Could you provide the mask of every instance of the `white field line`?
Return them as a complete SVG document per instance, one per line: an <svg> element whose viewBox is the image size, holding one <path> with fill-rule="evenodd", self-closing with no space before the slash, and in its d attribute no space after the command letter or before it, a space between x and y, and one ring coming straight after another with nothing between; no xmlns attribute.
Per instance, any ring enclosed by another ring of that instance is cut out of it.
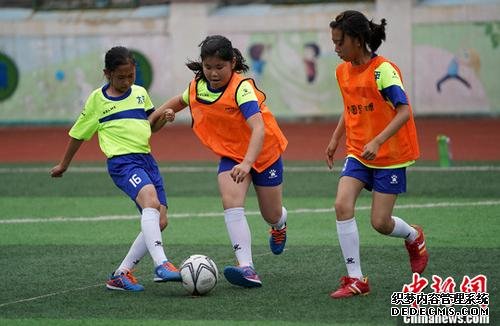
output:
<svg viewBox="0 0 500 326"><path fill-rule="evenodd" d="M427 167L423 166L410 167L406 170L410 173L413 172L451 172L474 171L479 172L500 171L500 166L496 166L467 166L445 167ZM211 167L207 166L180 166L160 167L160 172L170 173L174 172L195 173L211 172L216 173L217 169L215 165ZM21 173L45 173L49 175L50 167L2 167L0 170L0 174ZM329 172L330 170L325 166L285 166L285 172ZM105 166L95 166L93 167L70 167L66 173L104 173L108 171ZM339 167L334 167L332 171L334 172L338 172L342 169Z"/></svg>
<svg viewBox="0 0 500 326"><path fill-rule="evenodd" d="M86 221L100 221L122 219L134 219L138 216L103 216L101 217L96 217L64 218L60 217L56 218L40 219L28 219L4 220L0 222L4 224L52 222L64 222L77 221L81 222ZM461 203L447 202L423 204L418 204L396 205L395 209L408 209L450 207L479 206L500 205L500 201L480 201L478 202L469 202ZM37 300L53 296L57 296L66 293L79 291L103 286L105 284L101 283L72 289L63 290L29 298L21 299L0 304L0 308L6 306L26 302ZM220 212L217 213L214 212L210 213L177 214L173 214L169 217L175 218L196 217L201 217L222 216ZM303 208L301 209L289 210L288 213L312 213L333 212L334 208L325 208L319 209ZM358 210L366 210L370 209L369 205L355 208ZM246 212L247 215L258 215L261 213L254 211ZM262 256L271 255L268 251L267 253L257 254L253 256ZM221 262L223 264L232 262L233 260L229 260Z"/></svg>
<svg viewBox="0 0 500 326"><path fill-rule="evenodd" d="M24 218L0 220L0 224L14 224L37 223L77 222L95 222L117 220L130 220L139 219L139 215L115 215L113 216L83 217L61 217L39 218ZM438 208L476 206L489 206L500 205L500 200L490 200L488 201L466 202L443 202L420 204L414 204L396 205L394 209L415 209ZM169 214L169 218L188 218L211 217L223 216L222 212L206 212L202 213L183 213ZM307 208L289 209L288 214L304 214L302 213L312 214L330 212L334 212L334 207L330 208ZM244 213L248 216L256 216L260 215L260 211L248 211ZM367 210L371 209L371 206L358 206L355 210Z"/></svg>
<svg viewBox="0 0 500 326"><path fill-rule="evenodd" d="M21 303L42 299L49 297L56 296L67 293L71 292L75 292L89 289L99 287L105 287L104 281L103 283L96 284L72 289L63 290L33 297L2 303L0 304L0 308L6 306ZM230 264L234 262L234 258L230 258L232 259L228 259L218 262L223 265ZM271 252L265 252L267 253L255 254L252 256L256 257L261 257L266 256L271 254ZM286 247L283 251L287 251Z"/></svg>
<svg viewBox="0 0 500 326"><path fill-rule="evenodd" d="M53 296L57 296L65 293L78 291L96 287L100 286L104 286L104 284L94 284L96 285L91 285L72 289L64 290L56 292L46 294L29 298L21 299L14 301L4 303L0 304L0 307L20 303L32 301L49 297Z"/></svg>

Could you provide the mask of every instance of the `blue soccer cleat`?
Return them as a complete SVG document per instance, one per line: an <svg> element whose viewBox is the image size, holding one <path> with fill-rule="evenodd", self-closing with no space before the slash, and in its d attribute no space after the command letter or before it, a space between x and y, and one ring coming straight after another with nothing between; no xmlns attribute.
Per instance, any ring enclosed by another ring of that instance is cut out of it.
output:
<svg viewBox="0 0 500 326"><path fill-rule="evenodd" d="M180 282L182 281L180 273L176 267L170 262L168 260L163 262L163 264L156 267L155 272L154 282L167 282L169 281Z"/></svg>
<svg viewBox="0 0 500 326"><path fill-rule="evenodd" d="M238 267L236 266L226 266L224 269L224 275L228 282L235 285L247 288L259 287L263 286L259 276L255 271L253 267L249 266Z"/></svg>
<svg viewBox="0 0 500 326"><path fill-rule="evenodd" d="M278 255L282 253L285 247L287 237L286 234L287 230L287 226L285 225L281 230L277 230L273 228L270 229L270 233L271 235L269 239L269 242L270 248L273 254Z"/></svg>
<svg viewBox="0 0 500 326"><path fill-rule="evenodd" d="M126 273L122 273L117 275L113 272L110 276L106 283L106 288L110 290L126 291L135 292L139 292L144 290L144 287L138 283L137 279L132 275L131 271L127 271Z"/></svg>

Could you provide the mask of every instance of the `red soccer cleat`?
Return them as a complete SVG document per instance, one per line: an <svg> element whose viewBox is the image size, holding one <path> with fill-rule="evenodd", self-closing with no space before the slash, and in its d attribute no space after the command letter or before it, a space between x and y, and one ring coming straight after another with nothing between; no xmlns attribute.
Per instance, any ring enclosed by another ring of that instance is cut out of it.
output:
<svg viewBox="0 0 500 326"><path fill-rule="evenodd" d="M429 255L426 249L425 238L423 231L421 226L415 225L411 225L418 231L418 235L414 242L410 243L406 242L405 243L406 248L409 254L411 268L413 273L417 273L421 274L425 269L427 265L428 261Z"/></svg>
<svg viewBox="0 0 500 326"><path fill-rule="evenodd" d="M366 277L361 280L357 278L352 278L347 276L343 276L340 280L340 287L334 292L330 293L330 297L335 299L348 298L357 295L368 295L370 291L368 280Z"/></svg>

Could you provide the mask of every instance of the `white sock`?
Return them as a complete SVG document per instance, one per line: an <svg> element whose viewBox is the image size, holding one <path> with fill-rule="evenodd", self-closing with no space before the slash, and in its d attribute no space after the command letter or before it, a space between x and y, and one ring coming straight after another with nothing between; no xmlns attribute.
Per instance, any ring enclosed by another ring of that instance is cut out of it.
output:
<svg viewBox="0 0 500 326"><path fill-rule="evenodd" d="M133 269L145 255L148 251L147 247L145 243L144 236L141 231L136 238L134 242L130 248L126 256L116 271L115 274L119 275L121 272L125 273Z"/></svg>
<svg viewBox="0 0 500 326"><path fill-rule="evenodd" d="M412 227L410 225L400 218L395 216L391 216L394 221L394 227L393 231L389 234L389 236L401 238L403 238L410 243L414 241L417 237L418 236L418 232Z"/></svg>
<svg viewBox="0 0 500 326"><path fill-rule="evenodd" d="M251 235L243 207L237 207L224 210L225 222L231 243L237 259L240 266L253 266L251 246Z"/></svg>
<svg viewBox="0 0 500 326"><path fill-rule="evenodd" d="M160 213L157 209L151 208L144 208L142 211L141 226L142 232L144 236L146 246L154 262L155 266L161 265L167 259L163 249L162 236L159 224Z"/></svg>
<svg viewBox="0 0 500 326"><path fill-rule="evenodd" d="M359 235L356 222L354 217L350 219L343 221L336 221L338 235L341 248L349 277L354 278L362 279L363 275L361 270L359 248Z"/></svg>
<svg viewBox="0 0 500 326"><path fill-rule="evenodd" d="M282 214L279 221L278 222L274 224L270 224L270 226L274 228L276 230L281 230L285 226L287 219L287 211L285 207L282 207Z"/></svg>

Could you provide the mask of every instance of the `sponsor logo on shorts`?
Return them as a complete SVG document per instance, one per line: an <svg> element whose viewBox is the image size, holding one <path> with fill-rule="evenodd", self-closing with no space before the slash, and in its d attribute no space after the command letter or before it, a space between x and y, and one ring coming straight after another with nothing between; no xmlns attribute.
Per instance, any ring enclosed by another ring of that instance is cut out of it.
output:
<svg viewBox="0 0 500 326"><path fill-rule="evenodd" d="M390 184L398 184L398 176L394 174L390 177L391 179Z"/></svg>
<svg viewBox="0 0 500 326"><path fill-rule="evenodd" d="M271 169L270 171L269 169L269 174L268 178L270 179L274 179L274 178L278 177L277 172L275 169Z"/></svg>

